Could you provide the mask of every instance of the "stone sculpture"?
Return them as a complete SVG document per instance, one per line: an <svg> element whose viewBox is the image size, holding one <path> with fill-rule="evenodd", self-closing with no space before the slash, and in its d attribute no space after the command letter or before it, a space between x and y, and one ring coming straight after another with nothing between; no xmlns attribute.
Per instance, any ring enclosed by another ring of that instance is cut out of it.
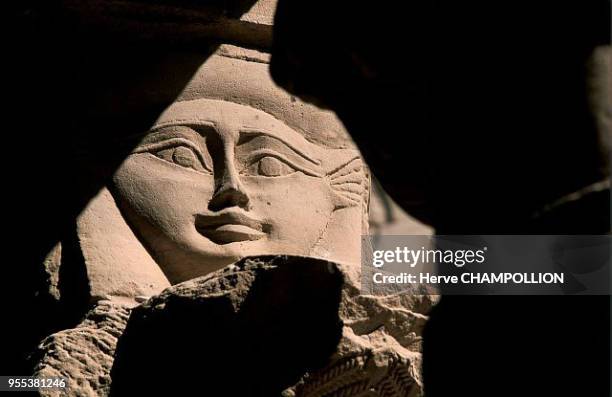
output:
<svg viewBox="0 0 612 397"><path fill-rule="evenodd" d="M139 336L138 320L160 311L169 324L189 324L194 314L170 303L183 298L203 316L197 322L216 317L215 326L224 327L247 310L265 311L271 300L251 298L256 281L273 273L277 285L297 283L296 289L283 289L287 293L274 301L303 302L308 291L331 285L325 293L338 297L323 303L337 329L318 336L329 349L319 352L318 360L287 364L295 373L267 387L250 389L251 395L262 395L271 390L299 396L400 396L421 394L419 375L420 332L432 301L428 296L361 297L358 289L361 235L368 232L369 177L358 152L333 114L299 101L275 86L268 75L267 55L258 52L224 45L202 65L177 100L163 112L116 171L112 181L90 203L77 220L78 243L84 260L91 310L78 327L61 331L45 339L34 356L36 376L68 375L70 388L81 395L125 395L131 392L125 363L140 355L134 340L146 341L148 336ZM318 316L299 315L305 306L286 305L276 313L280 325L285 321L300 329L309 329L319 321ZM59 245L45 263L53 284L62 265ZM312 264L318 276L295 282L299 263ZM228 312L216 303L219 296L227 296L233 308ZM188 332L187 343L199 344L197 335ZM162 355L158 358L167 364L175 361ZM262 261L242 260L247 257L263 257ZM132 321L127 316L136 305ZM121 336L127 323L126 339ZM266 323L257 332L265 332Z"/></svg>
<svg viewBox="0 0 612 397"><path fill-rule="evenodd" d="M101 192L79 219L79 236L94 297L151 295L170 285L209 273L249 255L288 254L319 257L341 262L359 262L359 237L367 221L368 181L359 155L334 115L298 101L276 87L269 78L265 54L248 51L248 56L260 62L244 60L246 50L225 46L201 67L183 93L159 118L117 171L108 192Z"/></svg>

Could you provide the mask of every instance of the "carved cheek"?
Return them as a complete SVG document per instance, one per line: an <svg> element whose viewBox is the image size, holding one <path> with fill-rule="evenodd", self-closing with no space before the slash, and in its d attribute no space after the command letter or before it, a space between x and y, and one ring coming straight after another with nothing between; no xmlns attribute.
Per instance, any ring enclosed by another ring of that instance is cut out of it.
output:
<svg viewBox="0 0 612 397"><path fill-rule="evenodd" d="M205 210L212 195L214 187L213 177L172 164L148 154L136 154L129 156L117 171L113 179L116 194L123 205L129 206L135 213L144 218L168 235L176 234L177 231L192 227L194 215Z"/></svg>
<svg viewBox="0 0 612 397"><path fill-rule="evenodd" d="M279 177L243 177L242 180L248 190L252 205L252 212L272 225L272 238L289 241L306 246L312 244L311 239L319 236L320 230L327 222L334 208L333 195L328 183L322 178L307 176L298 172L287 176Z"/></svg>

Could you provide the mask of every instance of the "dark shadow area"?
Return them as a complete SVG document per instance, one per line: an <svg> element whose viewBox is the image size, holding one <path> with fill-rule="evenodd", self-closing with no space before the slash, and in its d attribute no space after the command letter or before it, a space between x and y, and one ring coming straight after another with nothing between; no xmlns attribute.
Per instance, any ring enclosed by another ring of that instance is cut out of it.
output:
<svg viewBox="0 0 612 397"><path fill-rule="evenodd" d="M205 277L174 286L133 311L125 331L119 341L112 371L112 396L155 395L249 396L279 396L282 390L295 384L306 372L323 367L339 343L342 333L342 323L338 314L343 277L333 264L320 260L292 257L258 257L244 260L237 264L238 270L220 273L214 278Z"/></svg>
<svg viewBox="0 0 612 397"><path fill-rule="evenodd" d="M383 188L408 213L433 226L438 234L593 234L610 232L609 188L535 217L543 207L566 195L609 178L609 157L606 145L609 138L609 69L595 63L597 48L610 43L610 2L603 0L584 2L484 2L422 1L405 2L385 1L373 3L280 0L276 16L271 70L275 81L296 95L335 110L345 124ZM522 395L576 395L609 396L610 378L610 297L465 297L444 297L434 309L424 335L424 379L427 396Z"/></svg>
<svg viewBox="0 0 612 397"><path fill-rule="evenodd" d="M30 374L25 355L49 332L64 327L69 318L78 318L86 308L60 301L69 298L70 292L59 301L48 293L48 276L42 266L43 260L56 242L74 233L76 217L109 178L137 142L136 137L145 132L160 113L177 96L199 66L216 48L208 30L192 36L189 31L163 35L167 29L162 12L145 19L137 2L115 2L27 1L8 8L7 43L3 52L4 132L3 136L4 204L5 250L10 254L3 267L2 311L7 320L4 324L0 374ZM165 15L178 24L196 8L231 9L230 15L240 15L251 7L253 0L236 2L233 6L216 1L208 8L191 1L190 5L177 4ZM80 263L71 265L74 276ZM183 11L182 6L195 7Z"/></svg>

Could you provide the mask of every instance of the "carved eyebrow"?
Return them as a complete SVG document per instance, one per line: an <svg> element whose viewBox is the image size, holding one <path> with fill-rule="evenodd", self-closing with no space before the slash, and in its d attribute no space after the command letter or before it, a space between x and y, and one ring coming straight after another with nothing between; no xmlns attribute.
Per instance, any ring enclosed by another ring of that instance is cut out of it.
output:
<svg viewBox="0 0 612 397"><path fill-rule="evenodd" d="M158 123L155 124L149 131L156 131L161 130L167 127L194 127L198 128L205 127L216 129L217 125L214 121L210 120L194 118L185 118L181 119L174 119Z"/></svg>
<svg viewBox="0 0 612 397"><path fill-rule="evenodd" d="M264 136L272 138L278 140L291 149L306 160L316 165L321 165L321 161L316 159L309 154L304 150L280 136L276 134L271 133L267 131L255 128L249 127L245 127L240 130L240 135L249 137L250 136Z"/></svg>
<svg viewBox="0 0 612 397"><path fill-rule="evenodd" d="M143 153L157 151L167 149L178 146L186 146L192 149L206 170L212 172L213 168L211 164L209 164L200 147L189 139L176 137L174 138L169 138L156 142L146 144L138 146L132 153Z"/></svg>
<svg viewBox="0 0 612 397"><path fill-rule="evenodd" d="M263 157L270 156L275 157L285 163L307 175L317 177L323 177L323 174L312 169L307 168L303 165L298 164L294 161L289 160L288 158L277 152L273 150L267 149L260 149L251 153L251 155L259 159Z"/></svg>
<svg viewBox="0 0 612 397"><path fill-rule="evenodd" d="M144 137L132 151L132 153L140 153L156 151L180 145L187 146L193 149L206 170L212 171L212 165L204 153L206 153L210 156L207 145L199 139L206 139L206 136L193 129L200 126L196 126L178 125L170 125L163 127L157 127L146 133ZM169 129L166 127L180 127L177 129Z"/></svg>
<svg viewBox="0 0 612 397"><path fill-rule="evenodd" d="M209 127L208 125L204 126L200 125L172 124L161 126L156 126L144 134L144 136L139 145L157 142L172 138L183 138L197 141L198 139L205 138L205 135L197 130L203 127Z"/></svg>

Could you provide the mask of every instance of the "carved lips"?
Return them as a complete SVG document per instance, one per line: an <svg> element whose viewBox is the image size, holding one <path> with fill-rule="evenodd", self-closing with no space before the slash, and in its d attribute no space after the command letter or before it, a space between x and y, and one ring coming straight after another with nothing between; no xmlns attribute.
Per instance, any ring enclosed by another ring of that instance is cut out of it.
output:
<svg viewBox="0 0 612 397"><path fill-rule="evenodd" d="M227 244L232 242L247 241L252 241L260 239L266 235L264 231L266 225L259 221L251 218L242 212L230 211L226 212L207 215L200 214L196 215L195 226L198 232L217 244Z"/></svg>

